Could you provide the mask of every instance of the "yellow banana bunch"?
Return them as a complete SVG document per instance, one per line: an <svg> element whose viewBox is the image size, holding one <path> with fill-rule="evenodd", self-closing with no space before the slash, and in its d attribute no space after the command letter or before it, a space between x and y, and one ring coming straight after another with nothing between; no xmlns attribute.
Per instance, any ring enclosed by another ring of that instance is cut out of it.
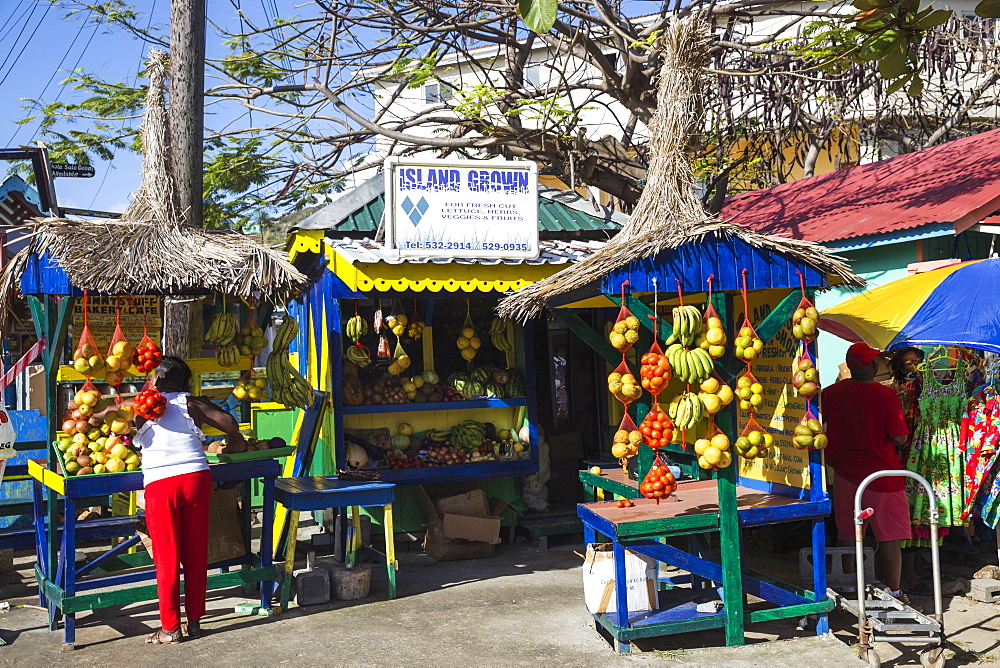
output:
<svg viewBox="0 0 1000 668"><path fill-rule="evenodd" d="M272 350L266 361L266 373L274 400L290 408L305 408L312 404L313 397L312 388L308 382L290 362L288 352L288 347L298 334L298 323L290 316L286 315L281 322L274 339Z"/></svg>

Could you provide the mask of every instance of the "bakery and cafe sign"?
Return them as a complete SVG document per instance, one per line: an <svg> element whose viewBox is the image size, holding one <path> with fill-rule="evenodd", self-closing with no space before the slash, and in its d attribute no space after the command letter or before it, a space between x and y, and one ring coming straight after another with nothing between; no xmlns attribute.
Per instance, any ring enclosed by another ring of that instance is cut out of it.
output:
<svg viewBox="0 0 1000 668"><path fill-rule="evenodd" d="M389 157L385 164L385 229L386 249L400 257L436 257L532 259L539 255L537 165L524 161L418 159Z"/></svg>
<svg viewBox="0 0 1000 668"><path fill-rule="evenodd" d="M155 341L160 341L162 325L162 297L151 295L143 295L127 297L113 296L97 296L89 295L87 299L88 321L91 333L99 349L103 351L108 348L115 329L118 310L121 310L121 326L126 339L135 346L142 338L145 322L150 336ZM72 322L74 336L78 337L84 326L83 299L79 298L74 301Z"/></svg>

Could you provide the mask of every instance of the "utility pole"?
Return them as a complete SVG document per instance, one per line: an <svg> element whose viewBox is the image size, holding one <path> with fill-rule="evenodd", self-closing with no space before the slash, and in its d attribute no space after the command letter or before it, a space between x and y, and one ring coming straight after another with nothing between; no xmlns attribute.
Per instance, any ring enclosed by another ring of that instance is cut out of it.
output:
<svg viewBox="0 0 1000 668"><path fill-rule="evenodd" d="M185 222L200 228L203 222L203 159L204 115L204 84L206 7L205 0L171 0L170 35L170 74L168 120L177 202ZM163 344L166 354L186 358L191 356L200 345L201 334L200 301L193 299L170 300L165 298Z"/></svg>

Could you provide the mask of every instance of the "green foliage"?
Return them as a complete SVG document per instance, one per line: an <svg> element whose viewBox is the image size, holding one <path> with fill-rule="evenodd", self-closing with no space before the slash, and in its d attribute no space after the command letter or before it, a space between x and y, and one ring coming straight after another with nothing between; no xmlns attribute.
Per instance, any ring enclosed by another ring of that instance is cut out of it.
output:
<svg viewBox="0 0 1000 668"><path fill-rule="evenodd" d="M558 0L518 0L518 12L527 27L534 32L541 34L547 33L553 28L558 10Z"/></svg>
<svg viewBox="0 0 1000 668"><path fill-rule="evenodd" d="M438 64L439 51L435 49L425 56L421 57L400 57L395 61L390 69L391 78L406 80L407 88L412 89L418 88L428 81L435 78L435 70ZM410 45L402 44L402 49L408 49Z"/></svg>

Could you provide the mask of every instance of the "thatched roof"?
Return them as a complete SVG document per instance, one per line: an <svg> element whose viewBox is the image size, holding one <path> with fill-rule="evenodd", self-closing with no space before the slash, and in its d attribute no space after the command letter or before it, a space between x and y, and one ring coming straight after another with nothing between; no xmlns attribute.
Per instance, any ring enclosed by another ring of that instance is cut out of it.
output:
<svg viewBox="0 0 1000 668"><path fill-rule="evenodd" d="M770 250L843 280L846 284L860 287L864 282L842 261L817 244L783 237L760 234L720 219L706 212L695 190L697 180L687 159L701 113L701 71L708 61L708 30L703 17L693 15L672 21L662 38L663 64L659 74L657 92L658 105L649 126L651 157L646 186L628 223L602 250L544 280L526 287L503 300L497 309L503 317L523 319L539 314L548 302L558 296L585 287L605 275L628 264L686 244L695 243L710 235L729 237L760 249Z"/></svg>
<svg viewBox="0 0 1000 668"><path fill-rule="evenodd" d="M149 82L143 125L143 180L126 212L117 220L88 221L59 218L34 219L31 242L11 260L0 278L0 303L8 306L20 290L21 278L31 254L45 254L63 270L76 288L110 294L170 294L206 291L282 303L298 293L306 285L306 277L294 268L280 252L265 246L254 239L231 230L208 230L184 224L174 191L167 128L164 92L168 62L166 52L153 50L147 71Z"/></svg>

